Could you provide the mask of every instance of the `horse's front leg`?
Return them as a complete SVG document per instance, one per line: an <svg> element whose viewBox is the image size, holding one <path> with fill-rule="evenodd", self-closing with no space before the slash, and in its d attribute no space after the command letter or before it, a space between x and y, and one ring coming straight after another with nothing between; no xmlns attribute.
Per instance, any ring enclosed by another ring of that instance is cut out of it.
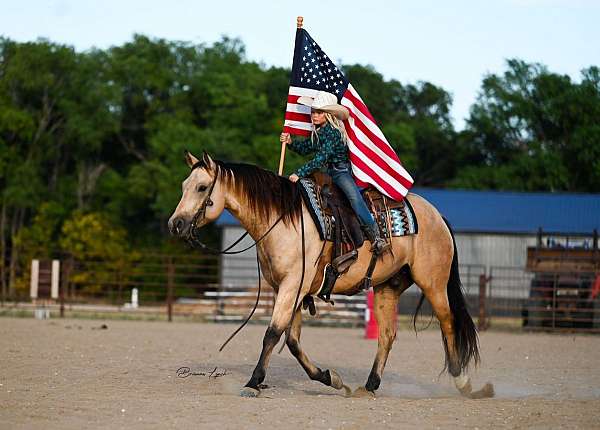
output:
<svg viewBox="0 0 600 430"><path fill-rule="evenodd" d="M351 390L344 384L340 376L333 370L328 369L324 371L313 364L301 348L300 343L301 327L302 319L301 308L297 308L287 341L287 345L290 351L298 361L305 371L311 380L319 381L325 385L330 386L338 390L344 388L347 396L351 394Z"/></svg>
<svg viewBox="0 0 600 430"><path fill-rule="evenodd" d="M263 339L263 347L257 364L250 379L240 393L244 397L256 397L260 393L259 389L260 385L264 380L266 375L266 371L273 349L277 344L281 336L290 322L299 281L294 289L282 284L279 289L275 303L271 320ZM297 303L300 305L303 297L302 293Z"/></svg>

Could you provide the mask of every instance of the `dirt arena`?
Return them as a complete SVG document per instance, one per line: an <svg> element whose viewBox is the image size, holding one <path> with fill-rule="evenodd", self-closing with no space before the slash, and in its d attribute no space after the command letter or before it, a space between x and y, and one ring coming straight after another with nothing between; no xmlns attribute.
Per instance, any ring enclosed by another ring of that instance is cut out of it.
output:
<svg viewBox="0 0 600 430"><path fill-rule="evenodd" d="M488 380L494 383L497 395L491 400L468 400L460 397L447 374L438 377L442 365L443 355L439 332L431 329L416 336L406 328L398 333L377 399L346 398L338 391L309 380L288 350L273 356L265 382L270 386L257 398L240 398L239 391L250 375L259 353L264 326L250 325L221 353L217 352L219 345L236 326L229 325L128 321L70 320L45 320L0 318L0 429L161 428L284 429L443 428L600 428L600 337L578 335L516 334L489 332L481 334L482 364L472 375L475 390ZM376 342L362 339L362 330L304 327L302 340L305 351L321 368L335 368L347 384L354 388L365 383L375 354ZM176 370L187 366L195 375L179 378Z"/></svg>

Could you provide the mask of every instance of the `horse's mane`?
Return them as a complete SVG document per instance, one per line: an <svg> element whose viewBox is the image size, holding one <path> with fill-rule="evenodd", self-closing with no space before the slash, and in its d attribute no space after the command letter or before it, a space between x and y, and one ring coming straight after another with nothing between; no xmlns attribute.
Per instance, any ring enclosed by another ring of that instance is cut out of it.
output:
<svg viewBox="0 0 600 430"><path fill-rule="evenodd" d="M226 186L231 187L238 196L245 198L249 205L249 209L262 221L268 221L274 213L278 216L283 216L282 220L286 224L294 224L301 214L301 197L297 183L291 182L288 178L277 175L272 172L251 164L226 162L219 160L213 160L217 167L217 178L222 181ZM197 167L210 169L203 160L197 162Z"/></svg>

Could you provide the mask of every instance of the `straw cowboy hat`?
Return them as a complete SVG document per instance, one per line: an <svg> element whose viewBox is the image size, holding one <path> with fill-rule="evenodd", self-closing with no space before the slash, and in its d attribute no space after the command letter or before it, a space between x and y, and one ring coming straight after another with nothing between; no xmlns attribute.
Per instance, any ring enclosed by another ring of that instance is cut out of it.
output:
<svg viewBox="0 0 600 430"><path fill-rule="evenodd" d="M312 108L313 109L327 112L332 114L341 120L346 120L349 116L349 112L347 108L339 104L338 104L336 95L323 91L318 91L315 97L302 96L298 98L298 103Z"/></svg>

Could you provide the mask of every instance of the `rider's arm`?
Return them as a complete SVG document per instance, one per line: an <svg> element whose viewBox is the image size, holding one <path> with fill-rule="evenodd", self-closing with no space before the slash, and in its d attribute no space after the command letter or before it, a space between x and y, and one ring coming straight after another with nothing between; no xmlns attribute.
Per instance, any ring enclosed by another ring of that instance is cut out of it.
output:
<svg viewBox="0 0 600 430"><path fill-rule="evenodd" d="M300 177L305 177L327 165L329 161L331 161L335 153L335 149L338 145L343 144L341 140L341 132L328 125L320 130L318 134L319 142L316 154L314 158L306 163L294 172L296 174Z"/></svg>
<svg viewBox="0 0 600 430"><path fill-rule="evenodd" d="M301 155L308 155L313 153L318 150L317 144L312 142L311 136L305 138L301 138L293 137L291 142L288 146L291 150Z"/></svg>

